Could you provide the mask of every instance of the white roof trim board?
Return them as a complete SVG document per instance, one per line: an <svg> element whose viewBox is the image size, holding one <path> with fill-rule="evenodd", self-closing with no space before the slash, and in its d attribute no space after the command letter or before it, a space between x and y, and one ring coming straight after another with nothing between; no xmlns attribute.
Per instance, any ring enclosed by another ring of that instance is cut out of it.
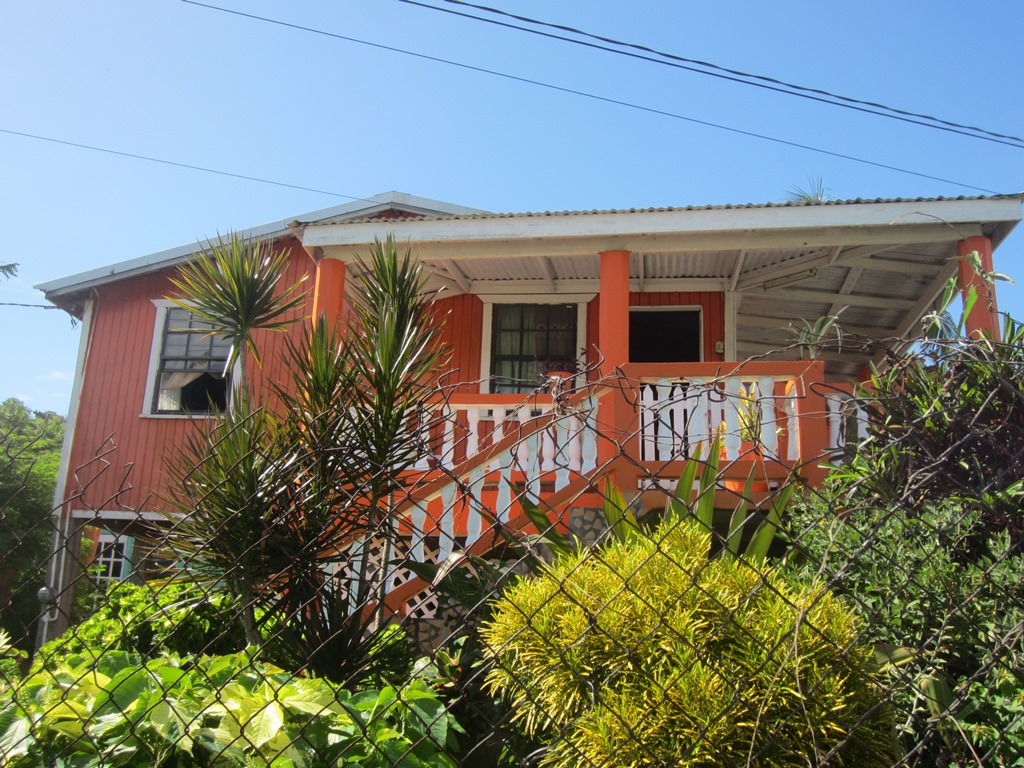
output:
<svg viewBox="0 0 1024 768"><path fill-rule="evenodd" d="M242 234L249 238L258 237L274 238L294 233L293 225L306 226L303 222L344 220L349 217L365 218L386 210L397 209L424 216L455 216L483 214L483 210L415 196L405 193L392 191L315 211L243 230ZM156 271L189 260L195 253L200 243L185 245L39 284L34 287L44 292L49 298L77 292L99 285L137 275Z"/></svg>

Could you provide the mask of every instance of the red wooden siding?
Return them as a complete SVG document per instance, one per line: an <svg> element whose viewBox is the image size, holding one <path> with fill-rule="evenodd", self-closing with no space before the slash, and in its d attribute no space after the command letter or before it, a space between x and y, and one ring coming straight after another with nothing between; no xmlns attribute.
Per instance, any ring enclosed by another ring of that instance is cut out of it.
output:
<svg viewBox="0 0 1024 768"><path fill-rule="evenodd" d="M153 300L175 293L169 280L175 270L166 270L160 273L132 278L97 288L93 295L95 304L75 437L70 462L67 490L68 498L83 490L81 498L70 501L71 510L152 510L162 507L157 501L165 478L165 461L196 426L186 418L142 418L154 393L145 391L156 315ZM263 333L255 335L265 367L261 370L249 358L248 369L254 393L264 389L268 380L283 375L280 359L285 347L284 333ZM312 263L293 239L282 243L291 256L284 284L291 284L309 271ZM117 449L105 456L102 463L93 458L112 443ZM308 306L297 314L309 315Z"/></svg>
<svg viewBox="0 0 1024 768"><path fill-rule="evenodd" d="M477 296L466 294L441 299L434 305L439 322L443 322L442 341L450 352L450 360L446 368L450 373L441 379L443 386L458 385L454 391L465 393L479 392L482 347L483 303Z"/></svg>
<svg viewBox="0 0 1024 768"><path fill-rule="evenodd" d="M718 362L724 360L724 355L715 351L717 342L725 342L724 292L630 292L630 306L635 307L668 306L698 306L702 307L703 339L704 362ZM593 365L597 360L597 351L600 347L598 316L600 296L596 296L589 302L587 320L587 336L588 344L587 359L588 365Z"/></svg>

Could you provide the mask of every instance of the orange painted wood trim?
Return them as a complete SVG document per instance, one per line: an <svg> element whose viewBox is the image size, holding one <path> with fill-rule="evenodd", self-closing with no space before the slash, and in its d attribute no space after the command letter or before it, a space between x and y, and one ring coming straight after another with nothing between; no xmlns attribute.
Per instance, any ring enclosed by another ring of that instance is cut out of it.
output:
<svg viewBox="0 0 1024 768"><path fill-rule="evenodd" d="M957 244L958 266L958 278L963 299L966 303L971 287L975 290L976 298L970 311L965 318L965 327L968 336L977 337L983 336L999 341L1000 327L994 284L986 280L975 269L969 258L972 253L976 252L980 259L981 272L986 273L993 273L993 250L991 240L984 236L974 236L961 241Z"/></svg>

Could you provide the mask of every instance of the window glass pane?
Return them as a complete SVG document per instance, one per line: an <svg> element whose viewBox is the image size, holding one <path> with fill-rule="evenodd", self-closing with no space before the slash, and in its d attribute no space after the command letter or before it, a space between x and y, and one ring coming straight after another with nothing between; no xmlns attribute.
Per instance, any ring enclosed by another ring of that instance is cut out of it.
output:
<svg viewBox="0 0 1024 768"><path fill-rule="evenodd" d="M494 305L492 317L493 328L491 354L492 392L529 392L542 385L535 368L537 362L553 359L564 360L568 366L576 357L577 321L577 309L576 305L511 304L507 305Z"/></svg>
<svg viewBox="0 0 1024 768"><path fill-rule="evenodd" d="M156 390L152 395L154 411L160 413L206 413L215 409L222 410L226 408L229 383L222 377L231 344L231 338L223 335L209 335L210 323L198 319L185 309L173 307L166 310Z"/></svg>

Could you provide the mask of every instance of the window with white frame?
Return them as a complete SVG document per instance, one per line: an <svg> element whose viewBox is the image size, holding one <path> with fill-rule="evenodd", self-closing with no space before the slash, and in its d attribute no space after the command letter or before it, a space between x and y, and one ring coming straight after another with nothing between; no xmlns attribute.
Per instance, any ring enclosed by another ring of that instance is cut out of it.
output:
<svg viewBox="0 0 1024 768"><path fill-rule="evenodd" d="M93 573L97 582L110 581L121 581L128 577L130 570L130 563L132 538L105 532L99 535L96 554L93 560Z"/></svg>
<svg viewBox="0 0 1024 768"><path fill-rule="evenodd" d="M532 391L543 383L538 373L538 366L545 368L563 367L575 372L575 363L578 352L578 306L574 304L513 303L505 304L497 303L493 305L491 324L490 369L491 391L495 393L522 393Z"/></svg>
<svg viewBox="0 0 1024 768"><path fill-rule="evenodd" d="M147 412L156 415L206 414L227 408L229 381L230 377L225 375L225 368L231 345L231 337L213 333L211 324L186 309L162 301L158 302L157 324L155 329L148 390L149 401Z"/></svg>

